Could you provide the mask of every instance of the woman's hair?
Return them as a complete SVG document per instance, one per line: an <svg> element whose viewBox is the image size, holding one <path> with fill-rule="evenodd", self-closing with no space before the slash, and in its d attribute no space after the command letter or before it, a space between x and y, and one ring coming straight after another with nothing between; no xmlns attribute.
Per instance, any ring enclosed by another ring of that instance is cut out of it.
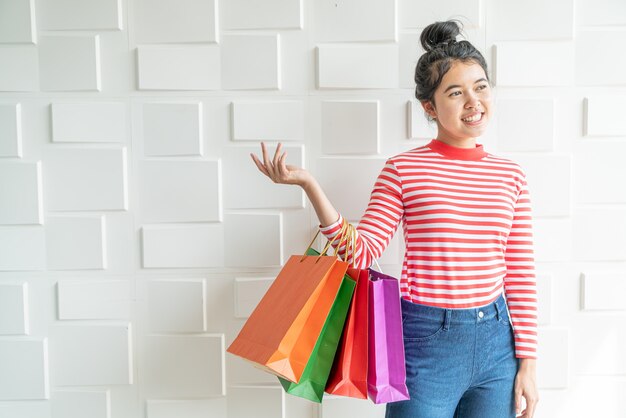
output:
<svg viewBox="0 0 626 418"><path fill-rule="evenodd" d="M480 52L467 40L456 41L457 36L461 33L462 23L456 19L442 22L436 22L427 26L421 33L420 41L425 52L418 60L415 70L415 80L416 84L415 95L419 101L430 101L434 104L433 96L443 77L451 67L455 60L464 62L473 61L481 65L488 81L489 79L486 61Z"/></svg>

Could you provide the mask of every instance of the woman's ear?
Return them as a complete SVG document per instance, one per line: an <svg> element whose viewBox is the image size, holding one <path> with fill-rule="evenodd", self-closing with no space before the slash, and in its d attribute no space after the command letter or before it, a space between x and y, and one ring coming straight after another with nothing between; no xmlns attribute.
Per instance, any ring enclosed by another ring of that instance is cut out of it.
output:
<svg viewBox="0 0 626 418"><path fill-rule="evenodd" d="M421 102L421 104L424 110L431 118L436 119L437 115L436 110L432 102L427 100Z"/></svg>

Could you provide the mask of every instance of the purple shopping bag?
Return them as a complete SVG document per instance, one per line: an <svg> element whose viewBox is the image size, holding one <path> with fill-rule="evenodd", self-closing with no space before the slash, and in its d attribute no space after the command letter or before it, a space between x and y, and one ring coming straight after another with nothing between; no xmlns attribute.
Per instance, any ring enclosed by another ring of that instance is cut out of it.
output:
<svg viewBox="0 0 626 418"><path fill-rule="evenodd" d="M368 343L369 347L368 360L368 395L375 404L408 400L409 396L406 384L406 372L399 285L397 279L374 270L370 269Z"/></svg>

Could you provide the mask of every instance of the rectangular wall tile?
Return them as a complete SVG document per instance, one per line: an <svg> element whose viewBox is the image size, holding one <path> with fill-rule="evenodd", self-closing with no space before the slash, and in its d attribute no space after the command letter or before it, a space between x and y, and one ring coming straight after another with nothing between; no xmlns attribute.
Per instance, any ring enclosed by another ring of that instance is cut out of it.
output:
<svg viewBox="0 0 626 418"><path fill-rule="evenodd" d="M0 138L3 138L0 142L0 157L22 157L22 127L21 106L20 102L15 104L0 104Z"/></svg>
<svg viewBox="0 0 626 418"><path fill-rule="evenodd" d="M17 1L2 1L2 13L0 13L0 43L36 43L37 38L36 33L35 10L35 0Z"/></svg>
<svg viewBox="0 0 626 418"><path fill-rule="evenodd" d="M211 0L198 2L193 0L138 0L133 3L134 8L133 12L134 22L132 27L135 31L136 42L140 44L149 43L185 43L216 42L218 37L218 0Z"/></svg>
<svg viewBox="0 0 626 418"><path fill-rule="evenodd" d="M330 88L398 88L398 46L391 44L327 44L317 46L317 87L321 89Z"/></svg>
<svg viewBox="0 0 626 418"><path fill-rule="evenodd" d="M131 323L121 323L119 324L85 325L56 325L51 328L50 346L51 370L55 384L59 386L127 385L133 383L133 369L131 345Z"/></svg>
<svg viewBox="0 0 626 418"><path fill-rule="evenodd" d="M585 310L626 310L626 301L623 296L626 294L626 277L622 274L584 273L581 278L582 282L581 290L582 294L582 304L581 308Z"/></svg>
<svg viewBox="0 0 626 418"><path fill-rule="evenodd" d="M59 280L57 285L58 299L58 309L59 319L64 320L95 319L130 319L132 299L130 281L126 280L68 280Z"/></svg>
<svg viewBox="0 0 626 418"><path fill-rule="evenodd" d="M55 102L51 104L52 114L52 142L78 142L93 143L102 142L125 142L127 137L126 104L121 102L95 102L69 103Z"/></svg>
<svg viewBox="0 0 626 418"><path fill-rule="evenodd" d="M228 418L244 418L253 416L256 418L286 418L285 409L285 396L284 391L281 386L267 386L239 385L237 386L229 386L228 391L227 403L228 411Z"/></svg>
<svg viewBox="0 0 626 418"><path fill-rule="evenodd" d="M623 313L594 313L586 312L576 316L576 326L571 328L571 371L575 376L588 375L593 375L606 377L611 376L623 376L626 372L626 359L623 354L626 350L626 329L624 325L625 317Z"/></svg>
<svg viewBox="0 0 626 418"><path fill-rule="evenodd" d="M47 0L40 4L40 9L38 9L38 16L43 30L121 30L123 25L122 10L122 2L118 0L94 0L86 2L79 0Z"/></svg>
<svg viewBox="0 0 626 418"><path fill-rule="evenodd" d="M7 283L5 284L0 284L0 335L24 335L29 334L29 315L28 292L28 283L14 284Z"/></svg>
<svg viewBox="0 0 626 418"><path fill-rule="evenodd" d="M621 85L626 85L626 72L622 70L626 65L626 56L622 54L615 54L607 53L607 51L618 51L626 42L626 31L622 30L608 30L604 31L592 30L581 30L576 33L576 48L575 52L576 58L575 65L577 85L596 86ZM602 71L598 72L601 67Z"/></svg>
<svg viewBox="0 0 626 418"><path fill-rule="evenodd" d="M569 376L569 357L568 353L569 345L569 330L558 328L540 328L538 338L541 343L538 348L537 373L537 379L540 389L546 389L567 388Z"/></svg>
<svg viewBox="0 0 626 418"><path fill-rule="evenodd" d="M104 216L85 216L81 217L61 216L47 217L46 224L46 237L48 269L59 270L105 269L107 263L106 246L106 225Z"/></svg>
<svg viewBox="0 0 626 418"><path fill-rule="evenodd" d="M223 247L224 231L222 225L203 225L151 225L142 227L142 252L144 268L190 268L219 267L223 265L224 251Z"/></svg>
<svg viewBox="0 0 626 418"><path fill-rule="evenodd" d="M137 47L138 65L138 90L215 90L220 88L220 47L213 45L175 45L169 46L163 45L141 46ZM178 64L172 67L172 61Z"/></svg>
<svg viewBox="0 0 626 418"><path fill-rule="evenodd" d="M626 95L608 96L598 96L594 95L584 99L583 103L584 107L584 120L583 134L586 136L626 136L626 126L621 119L621 106L626 97Z"/></svg>
<svg viewBox="0 0 626 418"><path fill-rule="evenodd" d="M128 210L128 187L126 147L117 148L51 149L47 150L44 159L45 195L47 199L45 203L46 209L51 211L108 210Z"/></svg>
<svg viewBox="0 0 626 418"><path fill-rule="evenodd" d="M395 41L397 37L396 19L398 6L396 0L386 0L374 2L347 2L339 4L334 2L319 1L314 3L313 17L314 21L313 26L316 42L336 42L340 41L347 42L370 41ZM355 20L355 16L360 17Z"/></svg>
<svg viewBox="0 0 626 418"><path fill-rule="evenodd" d="M147 398L195 398L219 396L225 395L225 342L223 334L207 334L195 336L151 336L145 337L145 365L142 369L144 374L143 379Z"/></svg>
<svg viewBox="0 0 626 418"><path fill-rule="evenodd" d="M0 44L0 74L0 91L20 92L39 91L39 65L38 48L34 45L11 45L5 46Z"/></svg>
<svg viewBox="0 0 626 418"><path fill-rule="evenodd" d="M221 164L220 160L207 161L201 160L177 161L141 161L140 166L140 211L143 222L199 222L222 221Z"/></svg>
<svg viewBox="0 0 626 418"><path fill-rule="evenodd" d="M621 141L596 143L585 141L577 144L574 149L574 182L576 201L583 203L626 203L626 187L616 186L616 180L626 178L626 166L623 162L623 157L626 152L626 142Z"/></svg>
<svg viewBox="0 0 626 418"><path fill-rule="evenodd" d="M147 400L146 405L146 418L179 418L181 417L190 418L227 417L227 397L216 397L216 398L197 400Z"/></svg>
<svg viewBox="0 0 626 418"><path fill-rule="evenodd" d="M223 12L221 23L224 29L302 29L303 21L303 4L302 0L265 0L261 3L244 0L230 0L219 5Z"/></svg>
<svg viewBox="0 0 626 418"><path fill-rule="evenodd" d="M15 401L22 400L49 399L48 358L47 339L21 339L19 340L0 340L0 377L0 401L7 400Z"/></svg>
<svg viewBox="0 0 626 418"><path fill-rule="evenodd" d="M571 219L545 218L534 217L533 222L533 235L535 251L535 260L539 262L564 261L572 260L573 256L573 227Z"/></svg>
<svg viewBox="0 0 626 418"><path fill-rule="evenodd" d="M109 391L89 391L83 390L79 391L54 391L51 404L52 408L52 418L81 418L85 417L94 418L111 418L111 401Z"/></svg>
<svg viewBox="0 0 626 418"><path fill-rule="evenodd" d="M50 403L47 401L13 401L1 402L0 400L0 416L4 417L19 418L51 418L51 412Z"/></svg>
<svg viewBox="0 0 626 418"><path fill-rule="evenodd" d="M379 137L379 101L321 101L321 120L322 152L326 154L376 154L380 152Z"/></svg>
<svg viewBox="0 0 626 418"><path fill-rule="evenodd" d="M45 91L101 91L100 46L99 35L87 36L81 35L79 36L42 36L39 45L39 57L41 89Z"/></svg>
<svg viewBox="0 0 626 418"><path fill-rule="evenodd" d="M43 224L42 179L42 166L40 161L34 162L0 162L0 188L2 195L2 199L0 205L0 224L8 225Z"/></svg>
<svg viewBox="0 0 626 418"><path fill-rule="evenodd" d="M537 0L533 0L522 3L508 2L492 2L486 8L486 14L487 18L486 25L489 29L490 35L494 40L511 40L515 41L528 40L547 40L572 39L574 30L574 0L558 0L547 3ZM537 13L538 9L542 12Z"/></svg>
<svg viewBox="0 0 626 418"><path fill-rule="evenodd" d="M427 1L403 0L399 0L399 17L401 24L401 28L423 28L436 21L448 20L452 17L457 17L462 16L465 27L469 29L482 26L481 0L450 0L439 3L435 3Z"/></svg>
<svg viewBox="0 0 626 418"><path fill-rule="evenodd" d="M234 209L261 208L304 208L304 193L301 187L293 185L275 184L268 177L261 173L250 157L250 153L254 153L261 159L260 147L256 145L243 147L237 146L227 147L223 149L224 172L223 178L224 186L224 204L226 208ZM286 163L302 167L305 163L303 146L287 145L282 147L283 151L287 152ZM267 148L275 151L275 147L271 146Z"/></svg>
<svg viewBox="0 0 626 418"><path fill-rule="evenodd" d="M202 103L163 103L143 103L142 108L142 131L144 155L149 156L181 156L188 155L201 156L203 152L203 120Z"/></svg>
<svg viewBox="0 0 626 418"><path fill-rule="evenodd" d="M45 235L43 226L16 226L4 227L0 226L0 271L16 271L39 270L45 269L46 263Z"/></svg>
<svg viewBox="0 0 626 418"><path fill-rule="evenodd" d="M330 395L332 396L325 396L320 409L320 418L339 418L347 416L357 416L360 418L385 418L385 404L373 404L369 399L367 400L357 399Z"/></svg>
<svg viewBox="0 0 626 418"><path fill-rule="evenodd" d="M577 261L622 261L626 260L626 209L617 208L595 209L597 208L584 209L580 208L575 211L573 216L574 232L574 255Z"/></svg>
<svg viewBox="0 0 626 418"><path fill-rule="evenodd" d="M430 124L424 115L424 110L422 106L415 101L407 101L407 139L431 139L437 137L437 131L436 124Z"/></svg>
<svg viewBox="0 0 626 418"><path fill-rule="evenodd" d="M167 280L152 280L147 283L148 311L150 332L158 333L198 333L206 331L206 285L205 280Z"/></svg>
<svg viewBox="0 0 626 418"><path fill-rule="evenodd" d="M224 35L220 45L221 53L222 77L222 89L231 90L258 89L281 89L281 67L280 38L279 34L233 35ZM254 63L254 71L250 71L250 67L241 63Z"/></svg>
<svg viewBox="0 0 626 418"><path fill-rule="evenodd" d="M283 252L282 213L273 214L269 213L257 214L250 214L230 213L225 215L224 230L224 241L225 263L227 267L255 267L278 266L283 265ZM259 237L254 240L250 237ZM257 242L260 237L262 241ZM259 242L264 244L258 246Z"/></svg>
<svg viewBox="0 0 626 418"><path fill-rule="evenodd" d="M580 26L597 26L626 25L626 3L620 1L610 0L578 0L576 3L576 23Z"/></svg>
<svg viewBox="0 0 626 418"><path fill-rule="evenodd" d="M549 325L552 321L553 304L552 299L552 282L553 284L552 276L543 274L537 274L536 278L537 284L537 317L538 315L537 323L540 325Z"/></svg>
<svg viewBox="0 0 626 418"><path fill-rule="evenodd" d="M499 100L497 104L497 125L498 149L505 151L519 152L544 151L553 151L555 138L555 118L554 99L507 99ZM527 115L532 115L533 123L529 124L527 120Z"/></svg>
<svg viewBox="0 0 626 418"><path fill-rule="evenodd" d="M300 101L237 101L232 103L232 139L236 141L243 140L261 140L304 141L304 103Z"/></svg>
<svg viewBox="0 0 626 418"><path fill-rule="evenodd" d="M572 85L574 81L574 42L537 42L498 42L494 48L495 54L495 81L498 86L565 86Z"/></svg>
<svg viewBox="0 0 626 418"><path fill-rule="evenodd" d="M256 307L273 282L274 277L256 277L254 278L235 278L234 285L235 289L234 312L234 316L238 318L247 318Z"/></svg>

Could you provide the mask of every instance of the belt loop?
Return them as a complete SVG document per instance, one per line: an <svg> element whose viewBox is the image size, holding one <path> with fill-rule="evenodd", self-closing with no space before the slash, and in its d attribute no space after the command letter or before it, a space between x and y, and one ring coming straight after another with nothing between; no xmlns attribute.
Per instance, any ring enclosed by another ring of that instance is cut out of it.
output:
<svg viewBox="0 0 626 418"><path fill-rule="evenodd" d="M500 304L501 303L500 301L502 297L501 296L496 300L495 304L496 308L496 312L497 320L500 321L502 316L501 309L502 311L502 308Z"/></svg>
<svg viewBox="0 0 626 418"><path fill-rule="evenodd" d="M451 309L446 309L445 311L445 315L444 326L443 328L446 332L449 328L451 316Z"/></svg>

